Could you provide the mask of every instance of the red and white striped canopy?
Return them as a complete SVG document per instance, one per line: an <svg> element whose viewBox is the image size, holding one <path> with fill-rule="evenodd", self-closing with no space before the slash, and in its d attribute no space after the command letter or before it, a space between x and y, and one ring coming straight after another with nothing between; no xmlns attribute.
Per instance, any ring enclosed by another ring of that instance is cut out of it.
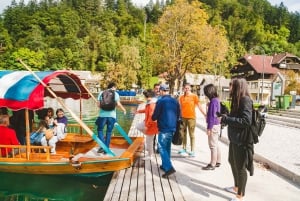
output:
<svg viewBox="0 0 300 201"><path fill-rule="evenodd" d="M52 97L51 93L46 89L42 83L29 71L0 71L0 107L5 107L9 108L13 110L26 109L34 110L43 108L44 104L44 97L48 96ZM34 72L37 77L45 83L47 87L55 93L57 97L66 98L80 99L81 98L86 99L91 98L87 90L83 85L80 80L78 76L69 71L42 71L40 72Z"/></svg>

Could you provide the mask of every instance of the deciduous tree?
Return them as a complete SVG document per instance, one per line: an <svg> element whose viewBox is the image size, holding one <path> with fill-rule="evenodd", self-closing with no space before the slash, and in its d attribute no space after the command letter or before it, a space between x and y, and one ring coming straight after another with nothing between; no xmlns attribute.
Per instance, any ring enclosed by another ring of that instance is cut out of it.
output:
<svg viewBox="0 0 300 201"><path fill-rule="evenodd" d="M179 0L174 4L168 6L162 16L159 20L158 24L154 27L153 32L156 39L156 43L152 45L150 52L155 60L155 66L157 69L158 73L167 72L166 81L169 82L171 92L172 92L176 82L178 89L182 83L184 75L187 71L198 73L213 72L216 63L223 61L225 58L228 47L228 43L225 36L225 31L220 27L213 27L208 25L207 22L208 17L205 11L201 7L201 3L194 1L189 2L184 0Z"/></svg>

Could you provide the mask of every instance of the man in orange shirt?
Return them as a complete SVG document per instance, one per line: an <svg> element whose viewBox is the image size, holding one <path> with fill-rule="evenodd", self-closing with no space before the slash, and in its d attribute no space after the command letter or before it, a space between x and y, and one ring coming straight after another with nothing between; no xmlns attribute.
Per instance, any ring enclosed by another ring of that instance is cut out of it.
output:
<svg viewBox="0 0 300 201"><path fill-rule="evenodd" d="M183 137L183 149L179 151L179 154L183 155L187 154L192 157L195 157L194 148L195 143L195 139L194 132L196 124L196 110L195 112L196 105L200 111L204 116L206 115L199 101L199 99L197 95L191 92L191 85L187 82L184 86L184 94L179 97L179 101L181 108L182 124L182 128L181 133ZM191 151L187 153L187 130L188 130L190 138L191 147Z"/></svg>
<svg viewBox="0 0 300 201"><path fill-rule="evenodd" d="M16 134L14 130L10 128L8 128L9 122L9 116L7 115L0 115L0 144L3 145L18 145L20 144L16 136ZM10 148L1 148L1 155L2 157L6 157L7 155L11 156L12 154L12 149ZM19 152L17 150L19 149L15 149L16 151L15 153Z"/></svg>

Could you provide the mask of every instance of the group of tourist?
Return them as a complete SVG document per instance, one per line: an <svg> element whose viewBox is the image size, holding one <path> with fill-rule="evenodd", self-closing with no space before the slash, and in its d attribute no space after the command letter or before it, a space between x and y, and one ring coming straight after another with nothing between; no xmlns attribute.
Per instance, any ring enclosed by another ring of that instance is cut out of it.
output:
<svg viewBox="0 0 300 201"><path fill-rule="evenodd" d="M196 124L196 114L195 110L197 107L206 118L208 143L211 154L210 161L206 166L201 169L206 170L213 170L221 165L221 153L219 148L218 141L221 129L220 123L228 125L228 135L230 143L229 148L229 161L234 179L234 186L224 189L237 195L231 201L238 201L243 200L247 179L247 170L253 175L253 161L249 160L253 154L253 149L246 148L252 143L247 141L247 129L251 123L252 107L252 101L249 95L247 83L245 79L240 79L234 78L230 83L230 90L231 106L229 114L220 114L221 108L216 86L212 84L207 84L203 90L208 102L205 108L203 108L197 96L191 92L191 85L188 83L184 84L183 89L184 93L178 97L178 100L170 96L168 86L163 84L159 87L160 97L155 97L155 93L146 90L144 94L147 99L147 103L145 109L136 111L139 113L145 112L144 127L137 126L139 130L143 131L146 135L146 149L149 155L143 159L151 159L153 147L151 145L156 130L154 126L158 126L158 149L161 156L162 164L160 168L166 173L161 176L165 178L176 172L171 162L171 144L172 138L176 129L176 123L180 120L182 124L180 132L183 138L182 148L178 154L193 157L195 156L195 141L194 132ZM189 133L190 150L187 149L188 135Z"/></svg>
<svg viewBox="0 0 300 201"><path fill-rule="evenodd" d="M41 111L37 111L39 120L40 120L38 128L31 135L31 144L46 146L50 146L51 147L50 152L52 154L56 154L56 143L60 140L64 139L66 136L66 130L68 122L67 118L64 114L64 109L60 108L56 110L56 117L54 117L54 109L51 107L40 110Z"/></svg>
<svg viewBox="0 0 300 201"><path fill-rule="evenodd" d="M228 160L230 164L234 180L234 185L224 189L237 195L231 201L242 201L245 194L247 179L247 169L253 176L253 142L249 141L247 129L251 124L252 116L253 103L250 97L246 80L241 78L235 78L231 80L229 88L231 101L229 114L220 114L221 108L216 87L212 84L208 84L204 86L204 93L208 100L205 108L203 108L197 96L191 92L191 85L187 82L183 87L183 93L177 98L172 97L169 93L169 86L165 84L158 84L154 85L154 89L145 90L143 93L146 99L145 108L137 110L137 113L145 113L145 119L140 123L136 127L146 135L146 148L147 154L144 160L151 160L155 149L153 146L157 134L157 149L161 157L162 163L160 167L164 173L161 177L166 178L176 172L171 160L171 151L172 139L177 127L178 122L181 122L180 132L183 138L182 148L179 152L179 154L191 157L195 157L195 137L194 133L196 124L196 107L205 116L207 128L206 132L208 139L208 143L211 153L210 162L201 169L205 170L213 170L221 165L221 154L219 149L218 140L221 128L220 124L227 125L228 130L229 148L229 156ZM51 146L50 153L55 154L56 143L65 137L68 120L62 109L56 109L56 118L52 108L47 108L36 112L40 121L39 125L31 135L31 143L46 146ZM110 83L106 90L111 90L111 94L107 93L107 97L103 96L104 91L100 93L98 97L100 110L98 119L96 121L99 139L109 148L112 130L116 121L116 111L115 106L120 107L126 115L126 110L121 104L119 95L116 92L116 83ZM25 144L25 133L26 129L25 118L25 110L14 111L10 117L6 109L1 107L0 120L0 134L1 132L0 144L5 145L21 145ZM12 156L20 151L21 149L1 148L1 157ZM110 110L104 109L103 103L103 99L108 99L112 99L114 107ZM34 120L32 111L29 111L29 123L32 125ZM101 146L97 152L105 154L105 150ZM107 126L105 137L103 131L105 126ZM187 145L189 134L190 150Z"/></svg>
<svg viewBox="0 0 300 201"><path fill-rule="evenodd" d="M35 111L40 121L36 130L32 132L33 128L34 120L34 115L33 111L29 110L29 125L31 134L30 135L30 144L36 145L51 146L50 154L55 154L56 142L64 138L66 134L66 128L68 120L64 113L63 109L59 108L56 112L56 117L54 117L54 111L51 107ZM10 117L7 108L1 108L0 121L0 134L1 132L0 144L5 145L26 145L25 135L26 137L26 128L25 109L20 110L16 111L12 111L12 115ZM20 151L17 149L11 149L1 148L1 156L4 157L8 156L10 157Z"/></svg>
<svg viewBox="0 0 300 201"><path fill-rule="evenodd" d="M205 116L207 128L206 133L211 154L210 161L202 170L213 170L221 165L221 154L218 143L221 128L220 124L227 125L228 130L229 148L229 161L234 179L234 186L224 189L237 195L231 201L239 201L243 200L247 179L247 169L252 176L253 172L253 161L248 159L253 155L253 150L249 149L249 145L254 142L247 142L247 128L251 125L252 107L252 101L249 94L246 80L241 78L233 78L230 83L230 97L231 101L229 114L220 114L221 108L216 86L212 84L207 84L204 88L204 93L208 100L205 109L201 105L197 95L193 94L189 83L184 84L183 89L184 93L176 99L169 94L169 86L165 84L155 84L153 89L145 90L143 93L146 99L146 103L145 108L137 110L137 113L144 113L146 118L135 127L146 135L146 141L145 145L147 154L144 160L151 160L153 154L156 135L158 139L157 145L157 149L161 157L162 163L160 167L165 173L161 177L166 178L176 172L171 160L171 149L172 139L177 127L177 123L181 122L180 132L183 138L182 148L178 153L186 156L195 157L195 137L194 133L196 124L196 107ZM98 126L98 135L108 148L113 126L116 121L116 109L108 112L101 109L101 100L103 97L100 92L98 97L100 110L99 119L95 122ZM126 111L120 102L119 95L115 92L114 98L115 104L121 108L126 114ZM116 85L112 82L107 88L116 90ZM107 125L106 135L104 138L103 127ZM188 138L189 133L190 151L187 146ZM100 148L98 153L104 153L104 149Z"/></svg>

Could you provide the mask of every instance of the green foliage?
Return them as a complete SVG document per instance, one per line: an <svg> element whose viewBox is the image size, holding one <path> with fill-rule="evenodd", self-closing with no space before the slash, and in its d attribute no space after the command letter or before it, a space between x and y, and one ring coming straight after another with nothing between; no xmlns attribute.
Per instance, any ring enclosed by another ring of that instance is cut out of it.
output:
<svg viewBox="0 0 300 201"><path fill-rule="evenodd" d="M0 69L23 69L15 59L20 58L35 70L43 70L72 69L96 71L102 72L106 79L111 79L124 88L131 88L131 84L137 84L144 88L152 88L153 83L151 77L167 70L173 77L166 78L173 82L175 78L180 80L185 72L218 73L229 76L229 70L239 57L252 47L258 45L263 47L269 56L275 53L288 52L300 56L300 12L289 13L283 3L274 7L266 0L213 0L187 1L193 4L198 2L194 12L187 12L184 7L178 9L173 16L166 17L172 8L182 0L175 1L171 0L163 1L150 0L145 8L135 8L130 0L106 0L102 1L88 0L66 0L62 1L34 0L26 4L22 1L14 1L3 13L0 18ZM191 24L186 23L177 27L180 32L168 32L174 24L169 22L176 22L175 18L189 16L201 16L197 19L191 18ZM169 46L163 45L168 41L174 41ZM172 57L171 51L177 56ZM178 38L174 40L175 33ZM159 25L165 25L159 29Z"/></svg>
<svg viewBox="0 0 300 201"><path fill-rule="evenodd" d="M151 77L150 82L150 86L149 84L148 88L153 88L154 84L158 83L159 81L158 77Z"/></svg>
<svg viewBox="0 0 300 201"><path fill-rule="evenodd" d="M299 56L299 52L297 48L293 48L294 44L300 40L300 19L299 13L289 13L286 7L282 3L278 6L273 6L266 0L239 0L235 1L205 0L201 1L207 4L207 9L210 16L209 21L215 23L217 22L223 25L226 29L228 38L232 46L233 43L241 43L244 50L248 50L252 47L257 45L264 46L267 54L271 54L290 51L292 53ZM236 55L232 55L233 57L238 57L244 54L246 52L236 52Z"/></svg>
<svg viewBox="0 0 300 201"><path fill-rule="evenodd" d="M183 81L184 76L186 72L203 73L213 73L215 64L224 61L228 48L228 43L226 38L224 29L221 27L212 27L207 24L207 15L205 11L199 8L201 4L195 1L189 3L184 0L180 0L168 7L159 20L158 24L154 28L154 36L159 43L152 44L152 46L155 51L149 53L156 62L155 64L158 72L161 73L168 72L166 79L170 85L170 90L171 94L175 90L179 90ZM174 89L175 85L178 88Z"/></svg>
<svg viewBox="0 0 300 201"><path fill-rule="evenodd" d="M19 60L21 60L25 63L33 70L39 71L44 70L45 61L44 57L44 53L39 51L38 52L34 52L26 48L21 48L16 51L13 52L7 60L7 65L5 69L14 70L26 70L19 62Z"/></svg>
<svg viewBox="0 0 300 201"><path fill-rule="evenodd" d="M7 51L12 48L12 43L11 38L7 30L4 26L2 21L0 21L0 52Z"/></svg>

